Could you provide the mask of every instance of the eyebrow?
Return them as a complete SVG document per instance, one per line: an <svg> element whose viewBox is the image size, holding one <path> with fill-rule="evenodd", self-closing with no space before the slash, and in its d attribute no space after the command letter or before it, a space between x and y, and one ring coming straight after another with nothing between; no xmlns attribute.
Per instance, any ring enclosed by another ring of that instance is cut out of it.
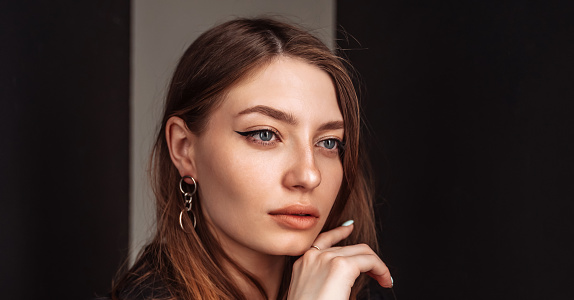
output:
<svg viewBox="0 0 574 300"><path fill-rule="evenodd" d="M268 106L260 105L248 108L238 113L238 115L243 115L253 113L259 113L270 117L286 123L290 125L297 125L297 121L294 116L288 113L272 108Z"/></svg>
<svg viewBox="0 0 574 300"><path fill-rule="evenodd" d="M318 131L322 131L335 130L344 129L344 122L342 121L332 121L324 124L319 127Z"/></svg>
<svg viewBox="0 0 574 300"><path fill-rule="evenodd" d="M252 107L248 108L238 113L238 115L243 115L253 113L259 113L270 117L275 119L286 123L290 125L297 125L297 120L292 114L288 113L263 105L259 105ZM318 129L318 131L323 131L344 129L344 121L331 121L321 125Z"/></svg>

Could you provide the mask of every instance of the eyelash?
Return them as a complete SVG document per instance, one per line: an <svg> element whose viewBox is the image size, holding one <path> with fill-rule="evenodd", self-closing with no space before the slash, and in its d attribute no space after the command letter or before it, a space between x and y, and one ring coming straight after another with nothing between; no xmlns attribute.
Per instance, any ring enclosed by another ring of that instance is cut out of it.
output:
<svg viewBox="0 0 574 300"><path fill-rule="evenodd" d="M272 145L276 143L276 141L275 140L265 141L258 139L254 137L264 132L270 132L273 136L275 139L280 141L280 138L278 132L274 130L270 129L259 129L261 130L256 130L243 132L237 131L235 132L243 136L247 139L253 142L264 145Z"/></svg>
<svg viewBox="0 0 574 300"><path fill-rule="evenodd" d="M249 140L255 143L261 144L262 145L267 146L275 144L277 140L281 141L281 139L278 132L272 129L259 129L261 130L245 131L247 132L234 131ZM340 140L336 138L327 138L316 143L318 144L323 143L326 141L333 140L337 144L333 148L329 149L325 147L321 147L325 150L331 152L336 152L342 155L344 150L344 143ZM264 132L270 132L276 140L265 141L256 138L256 136Z"/></svg>
<svg viewBox="0 0 574 300"><path fill-rule="evenodd" d="M332 140L335 142L335 146L332 148L331 149L324 147L323 148L329 151L343 152L342 151L344 146L343 142L336 138L327 138L329 139L325 139L318 142L317 144L323 143L327 141Z"/></svg>

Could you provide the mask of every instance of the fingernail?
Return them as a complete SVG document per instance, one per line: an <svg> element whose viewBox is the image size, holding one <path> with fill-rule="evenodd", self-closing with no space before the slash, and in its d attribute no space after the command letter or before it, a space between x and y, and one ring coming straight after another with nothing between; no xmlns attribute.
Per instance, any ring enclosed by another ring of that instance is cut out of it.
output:
<svg viewBox="0 0 574 300"><path fill-rule="evenodd" d="M349 220L345 222L340 226L349 226L353 224L354 222L354 220Z"/></svg>
<svg viewBox="0 0 574 300"><path fill-rule="evenodd" d="M393 287L394 283L394 281L391 275L391 287Z"/></svg>

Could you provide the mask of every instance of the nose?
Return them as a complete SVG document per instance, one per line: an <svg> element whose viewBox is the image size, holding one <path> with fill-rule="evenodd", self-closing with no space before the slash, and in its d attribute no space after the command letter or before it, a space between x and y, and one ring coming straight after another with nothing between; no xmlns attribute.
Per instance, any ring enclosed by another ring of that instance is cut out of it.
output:
<svg viewBox="0 0 574 300"><path fill-rule="evenodd" d="M316 164L313 149L306 148L294 153L292 161L284 177L284 184L288 189L312 190L321 184L321 173Z"/></svg>

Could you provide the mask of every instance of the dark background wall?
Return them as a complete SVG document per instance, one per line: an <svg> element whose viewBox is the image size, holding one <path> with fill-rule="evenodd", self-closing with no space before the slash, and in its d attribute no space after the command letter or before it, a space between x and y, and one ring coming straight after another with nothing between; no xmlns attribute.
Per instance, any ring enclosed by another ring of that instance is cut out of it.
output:
<svg viewBox="0 0 574 300"><path fill-rule="evenodd" d="M364 109L371 131L371 155L377 176L380 217L382 221L382 246L384 258L393 270L397 299L573 299L574 263L574 154L574 1L379 1L359 0L355 1L338 1L338 22L355 40L340 33L340 47L354 49L345 52L359 72L366 87Z"/></svg>
<svg viewBox="0 0 574 300"><path fill-rule="evenodd" d="M0 176L0 299L90 299L109 290L112 277L126 254L128 238L128 223L129 87L129 1L1 1L0 7Z"/></svg>

